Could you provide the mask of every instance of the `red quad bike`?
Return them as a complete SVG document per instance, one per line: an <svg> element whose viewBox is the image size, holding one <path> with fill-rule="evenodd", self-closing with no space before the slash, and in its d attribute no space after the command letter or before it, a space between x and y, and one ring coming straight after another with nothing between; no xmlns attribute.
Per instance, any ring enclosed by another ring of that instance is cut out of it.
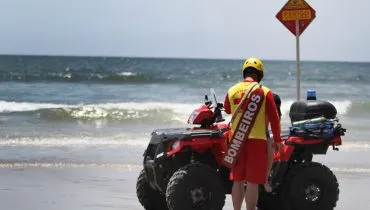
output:
<svg viewBox="0 0 370 210"><path fill-rule="evenodd" d="M207 94L205 104L193 111L188 120L189 124L200 125L192 128L181 128L159 129L152 132L149 144L143 155L143 168L138 178L136 187L138 200L146 210L194 210L198 209L207 210L221 210L225 203L226 194L230 194L232 183L229 179L230 170L221 164L222 157L227 148L227 138L230 128L228 124L221 122L225 121L222 116L223 104L216 101L214 92L214 102L208 99ZM337 112L335 107L327 101L311 100L313 101L297 101L292 104L289 115L293 123L282 137L284 141L284 152L275 154L273 167L270 174L269 180L274 190L270 193L265 192L261 185L260 190L258 208L262 210L332 210L336 205L339 195L339 186L336 177L330 169L322 164L312 161L313 154L325 154L330 146L335 150L339 150L336 146L341 145L341 138L346 130L340 126L336 117Z"/></svg>

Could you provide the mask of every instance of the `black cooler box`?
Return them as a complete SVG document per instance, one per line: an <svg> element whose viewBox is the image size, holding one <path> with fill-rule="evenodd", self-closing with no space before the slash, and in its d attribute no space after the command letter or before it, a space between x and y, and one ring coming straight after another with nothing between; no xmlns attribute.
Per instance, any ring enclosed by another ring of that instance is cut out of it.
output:
<svg viewBox="0 0 370 210"><path fill-rule="evenodd" d="M327 101L315 100L306 100L302 101L297 101L292 104L290 108L289 116L291 120L292 123L298 121L304 120L321 117L324 117L328 119L332 119L336 118L337 111L333 104Z"/></svg>

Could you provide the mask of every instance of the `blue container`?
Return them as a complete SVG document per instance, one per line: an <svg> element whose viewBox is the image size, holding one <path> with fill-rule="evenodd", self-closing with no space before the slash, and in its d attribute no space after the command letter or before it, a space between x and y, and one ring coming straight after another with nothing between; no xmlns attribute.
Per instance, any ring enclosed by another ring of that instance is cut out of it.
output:
<svg viewBox="0 0 370 210"><path fill-rule="evenodd" d="M314 130L321 129L325 128L325 125L322 123L306 123L308 124L304 124L303 127L304 129L309 130Z"/></svg>

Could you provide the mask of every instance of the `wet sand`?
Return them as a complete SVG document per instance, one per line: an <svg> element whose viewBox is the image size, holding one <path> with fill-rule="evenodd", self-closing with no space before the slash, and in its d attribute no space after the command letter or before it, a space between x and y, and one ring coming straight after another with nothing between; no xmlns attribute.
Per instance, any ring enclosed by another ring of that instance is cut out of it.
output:
<svg viewBox="0 0 370 210"><path fill-rule="evenodd" d="M125 166L119 167L92 167L84 166L82 167L46 167L24 168L4 168L0 169L0 202L3 210L94 210L101 210L105 209L116 210L122 209L137 210L143 209L137 200L135 190L136 179L140 169L140 166L134 167ZM334 171L340 183L340 198L338 204L337 210L347 210L351 209L362 210L367 210L370 205L369 197L367 190L370 185L370 178L369 173L360 171L355 173L339 172ZM232 204L230 196L228 194L224 210L232 210Z"/></svg>

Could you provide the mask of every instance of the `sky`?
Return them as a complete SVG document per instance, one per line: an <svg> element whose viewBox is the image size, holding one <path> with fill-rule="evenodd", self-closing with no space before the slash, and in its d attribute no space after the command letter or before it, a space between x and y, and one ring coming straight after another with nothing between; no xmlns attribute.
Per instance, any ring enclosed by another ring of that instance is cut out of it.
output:
<svg viewBox="0 0 370 210"><path fill-rule="evenodd" d="M80 55L103 56L155 57L240 59L251 56L256 56L263 59L280 60L296 60L296 37L279 22L275 16L284 5L287 0L178 0L34 0L0 0L0 54L63 55ZM369 0L306 0L316 11L316 17L307 28L300 37L300 60L337 61L361 61L370 62L370 4Z"/></svg>

